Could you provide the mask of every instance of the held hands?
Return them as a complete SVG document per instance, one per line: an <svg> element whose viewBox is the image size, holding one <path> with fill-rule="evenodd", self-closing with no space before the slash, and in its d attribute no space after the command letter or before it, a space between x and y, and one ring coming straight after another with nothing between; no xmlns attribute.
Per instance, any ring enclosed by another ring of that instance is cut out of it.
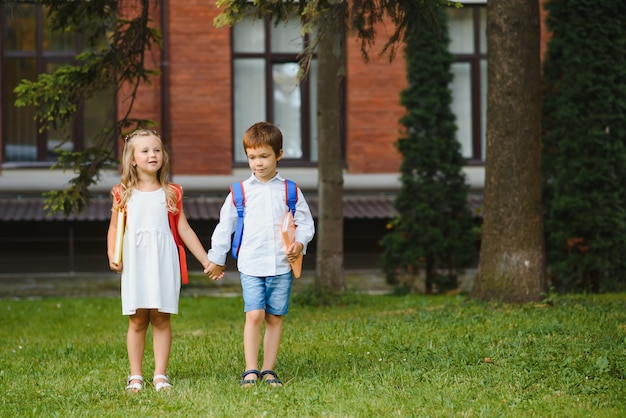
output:
<svg viewBox="0 0 626 418"><path fill-rule="evenodd" d="M304 247L302 243L296 241L296 242L292 243L287 250L286 254L289 262L295 262L300 254L302 253Z"/></svg>
<svg viewBox="0 0 626 418"><path fill-rule="evenodd" d="M212 262L210 262L208 266L204 269L204 273L207 274L210 279L215 280L219 280L224 276L224 272L225 266L220 266Z"/></svg>

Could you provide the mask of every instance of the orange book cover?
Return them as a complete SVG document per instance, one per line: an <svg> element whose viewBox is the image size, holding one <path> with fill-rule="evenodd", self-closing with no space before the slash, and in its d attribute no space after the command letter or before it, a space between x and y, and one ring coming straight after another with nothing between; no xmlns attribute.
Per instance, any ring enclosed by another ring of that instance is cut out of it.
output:
<svg viewBox="0 0 626 418"><path fill-rule="evenodd" d="M295 240L295 230L296 228L293 216L289 209L283 219L282 231L282 235L285 246L287 249ZM303 255L301 252L295 262L290 262L293 272L294 278L300 278L302 271L302 267Z"/></svg>

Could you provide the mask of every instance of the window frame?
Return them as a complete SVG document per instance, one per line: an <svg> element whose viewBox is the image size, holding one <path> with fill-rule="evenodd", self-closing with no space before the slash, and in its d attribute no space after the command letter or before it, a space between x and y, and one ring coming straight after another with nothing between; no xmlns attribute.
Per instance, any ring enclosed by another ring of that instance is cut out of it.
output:
<svg viewBox="0 0 626 418"><path fill-rule="evenodd" d="M235 112L236 108L235 91L236 76L235 71L235 61L245 59L262 59L264 63L265 101L265 120L274 124L275 116L274 109L272 67L276 64L299 63L299 53L275 52L271 51L271 32L274 26L270 18L262 19L264 35L264 47L262 52L236 52L234 42L231 42L231 53L232 104L232 128L233 136L231 144L233 148L232 157L233 167L248 167L247 161L236 161L234 148L242 138L234 138L235 132ZM300 129L302 153L302 158L288 158L284 156L281 160L281 167L316 167L319 162L311 160L311 145L312 141L311 134L311 128L313 124L311 113L311 82L308 74L298 85L300 96L301 124ZM305 49L310 42L308 34L303 37L303 45ZM231 40L234 36L234 26L231 30ZM317 54L313 53L313 60L317 60ZM245 24L244 20L235 24ZM254 23L261 23L260 20Z"/></svg>
<svg viewBox="0 0 626 418"><path fill-rule="evenodd" d="M32 2L23 2L22 4L34 7L35 25L35 48L31 51L6 49L5 31L6 23L8 18L4 8L0 8L0 68L4 68L5 60L10 59L35 59L36 78L39 74L47 73L47 65L57 63L62 65L67 64L73 65L77 63L76 56L84 50L84 38L81 32L74 32L74 46L72 50L56 50L44 49L44 36L46 25L46 17L43 5ZM5 120L6 112L2 112L2 119L0 123L0 166L4 168L27 168L50 167L57 163L57 159L49 159L48 139L48 131L40 132L41 124L34 121L35 127L35 137L36 159L32 161L5 161L6 154L7 136ZM80 102L70 127L69 127L72 145L72 151L84 151L86 142L84 127L84 103ZM0 91L1 99L0 103L4 103L4 99L17 85L7 85L2 74ZM117 101L112 97L113 112L116 114Z"/></svg>
<svg viewBox="0 0 626 418"><path fill-rule="evenodd" d="M481 50L481 31L486 31L486 27L481 27L481 11L486 11L486 1L478 1L470 2L464 2L464 8L472 10L473 34L473 53L452 53L455 63L467 63L470 67L470 86L469 84L471 99L471 120L472 124L471 133L471 140L472 156L466 159L466 165L476 165L481 166L485 164L484 156L486 151L483 146L483 139L487 132L483 132L482 109L482 90L484 86L485 92L487 87L482 85L481 63L488 65L488 52Z"/></svg>

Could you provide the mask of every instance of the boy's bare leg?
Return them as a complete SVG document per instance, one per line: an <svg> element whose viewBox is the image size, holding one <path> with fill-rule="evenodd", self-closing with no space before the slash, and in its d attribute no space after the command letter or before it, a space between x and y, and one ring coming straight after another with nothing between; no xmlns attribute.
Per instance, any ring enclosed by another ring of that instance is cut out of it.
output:
<svg viewBox="0 0 626 418"><path fill-rule="evenodd" d="M266 326L264 340L264 347L263 366L261 371L269 370L273 370L275 365L279 349L282 330L282 325L283 317L267 313L265 315L265 320Z"/></svg>
<svg viewBox="0 0 626 418"><path fill-rule="evenodd" d="M265 314L265 310L254 310L246 313L246 319L244 329L244 353L246 365L246 370L253 370L258 368L258 356L260 345L261 328L264 320ZM245 378L252 380L253 374Z"/></svg>

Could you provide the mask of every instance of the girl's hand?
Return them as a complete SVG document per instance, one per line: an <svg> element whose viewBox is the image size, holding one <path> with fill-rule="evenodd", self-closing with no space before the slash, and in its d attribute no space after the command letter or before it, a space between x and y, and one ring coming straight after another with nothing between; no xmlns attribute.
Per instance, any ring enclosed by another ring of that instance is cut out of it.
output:
<svg viewBox="0 0 626 418"><path fill-rule="evenodd" d="M110 261L109 264L110 269L115 272L120 273L122 272L122 265L121 261L120 264L117 264L112 261Z"/></svg>

